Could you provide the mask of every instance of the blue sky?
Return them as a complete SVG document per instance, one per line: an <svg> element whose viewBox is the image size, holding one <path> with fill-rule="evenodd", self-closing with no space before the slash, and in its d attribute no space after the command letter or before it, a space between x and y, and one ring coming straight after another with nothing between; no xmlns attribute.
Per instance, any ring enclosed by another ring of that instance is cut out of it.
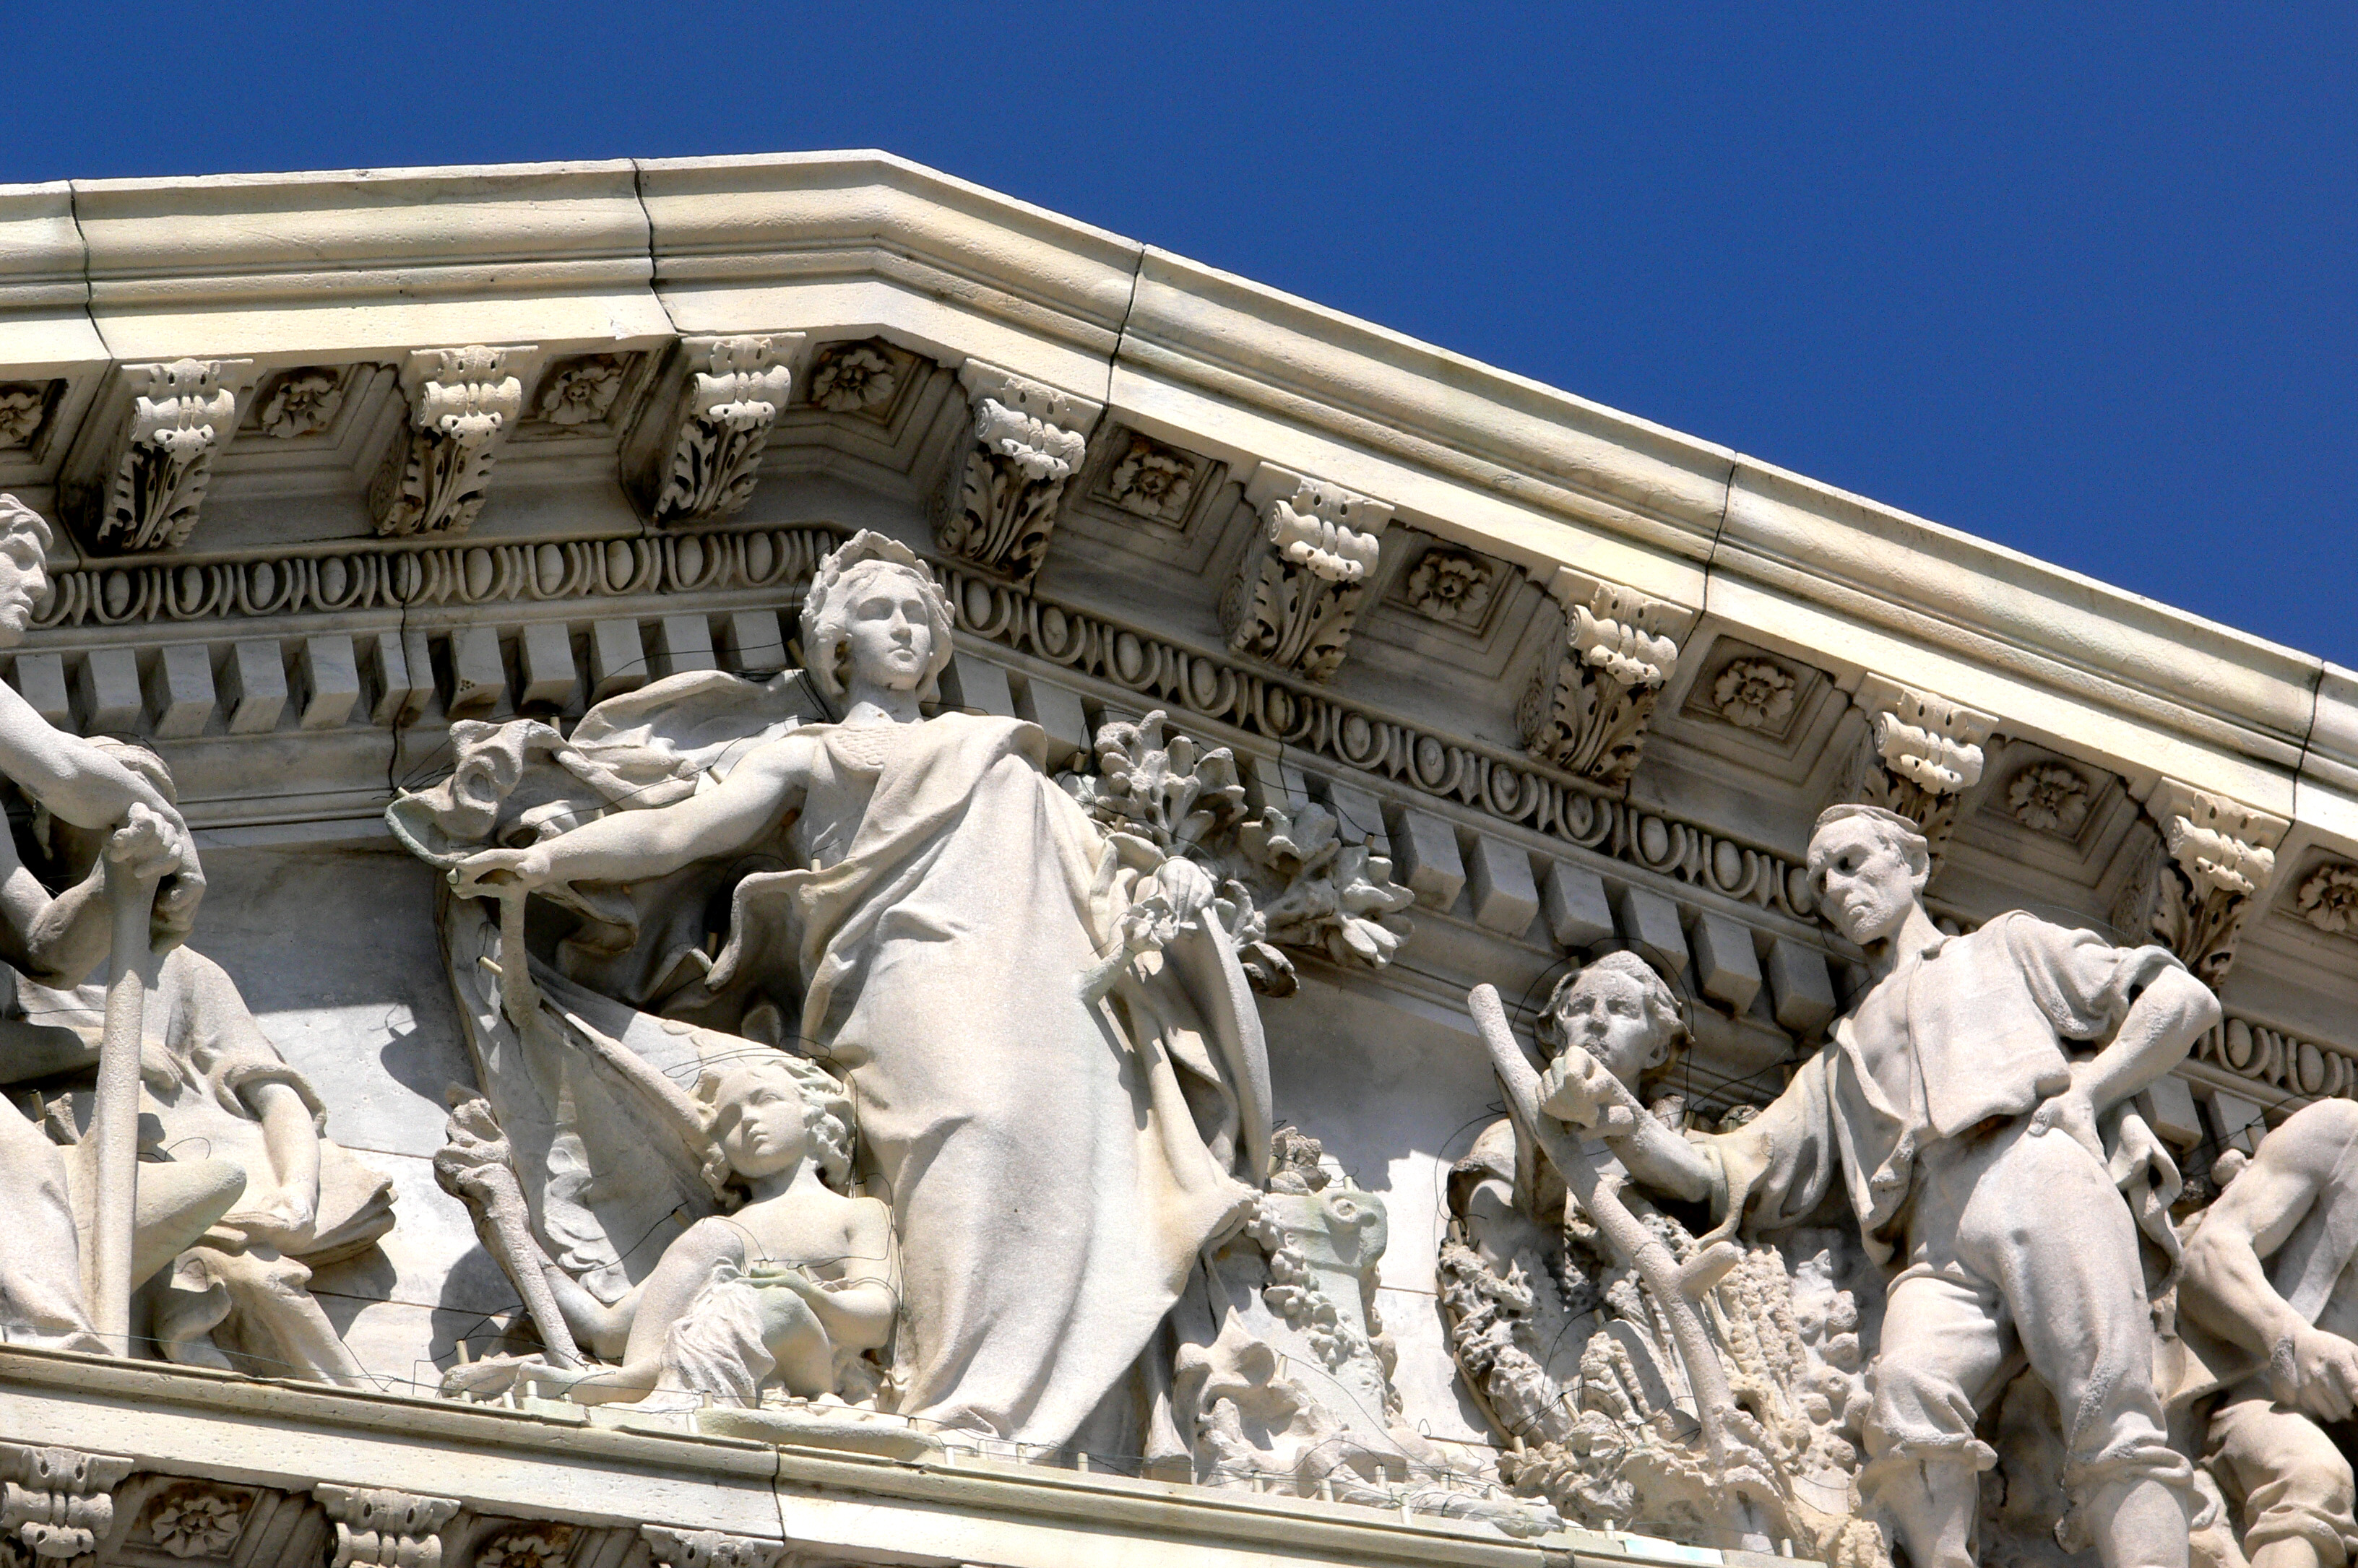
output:
<svg viewBox="0 0 2358 1568"><path fill-rule="evenodd" d="M861 5L25 7L11 19L13 108L0 179L881 146L2325 656L2358 666L2358 6L1726 6L901 7Z"/></svg>

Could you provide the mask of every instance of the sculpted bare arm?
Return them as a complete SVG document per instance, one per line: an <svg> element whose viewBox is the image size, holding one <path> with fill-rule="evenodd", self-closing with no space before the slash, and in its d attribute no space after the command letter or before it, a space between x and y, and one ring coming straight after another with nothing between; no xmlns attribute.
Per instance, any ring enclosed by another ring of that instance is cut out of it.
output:
<svg viewBox="0 0 2358 1568"><path fill-rule="evenodd" d="M2358 1193L2336 1191L2335 1174L2358 1130L2358 1105L2330 1100L2302 1110L2266 1138L2257 1155L2204 1215L2186 1250L2182 1300L2192 1319L2232 1342L2269 1356L2278 1397L2330 1419L2346 1418L2358 1393L2358 1346L2314 1327L2276 1290L2264 1266L2320 1202L2358 1202Z"/></svg>
<svg viewBox="0 0 2358 1568"><path fill-rule="evenodd" d="M2161 970L2132 1003L2109 1044L2090 1063L2081 1081L2088 1090L2093 1108L2099 1113L2154 1083L2184 1058L2196 1040L2222 1017L2218 999L2190 973L2179 968Z"/></svg>
<svg viewBox="0 0 2358 1568"><path fill-rule="evenodd" d="M464 894L482 893L508 879L534 887L550 882L625 882L663 876L698 860L726 854L763 836L787 813L799 808L808 785L817 741L790 735L746 755L720 785L669 806L645 810L621 810L528 849L485 849L460 864L458 888Z"/></svg>
<svg viewBox="0 0 2358 1568"><path fill-rule="evenodd" d="M144 806L162 820L174 867L158 892L157 937L170 946L187 936L206 885L192 838L178 809L146 781L87 740L50 726L12 687L0 682L0 772L58 818L84 828L107 828L125 822L135 806Z"/></svg>
<svg viewBox="0 0 2358 1568"><path fill-rule="evenodd" d="M878 1199L857 1199L846 1227L847 1257L838 1283L813 1303L836 1344L860 1349L879 1348L889 1340L899 1305L892 1273L892 1239L890 1209Z"/></svg>
<svg viewBox="0 0 2358 1568"><path fill-rule="evenodd" d="M2358 1122L2358 1107L2349 1116L2304 1125L2299 1116L2264 1140L2260 1152L2209 1208L2185 1250L2185 1302L2190 1313L2209 1328L2247 1347L2265 1351L2299 1324L2298 1316L2269 1282L2263 1266L2312 1209Z"/></svg>
<svg viewBox="0 0 2358 1568"><path fill-rule="evenodd" d="M98 748L48 723L14 688L0 682L0 771L56 816L82 827L101 828L121 822L135 800L177 818L178 814L147 784Z"/></svg>

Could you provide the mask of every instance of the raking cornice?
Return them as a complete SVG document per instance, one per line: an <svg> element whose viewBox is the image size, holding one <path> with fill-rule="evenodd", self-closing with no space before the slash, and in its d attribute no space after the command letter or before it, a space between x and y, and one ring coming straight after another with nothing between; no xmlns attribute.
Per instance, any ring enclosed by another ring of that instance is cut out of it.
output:
<svg viewBox="0 0 2358 1568"><path fill-rule="evenodd" d="M252 358L261 368L464 342L532 342L550 356L601 347L655 348L681 332L879 332L950 365L979 358L1107 406L1109 416L1236 463L1278 462L1387 502L1404 521L1543 574L1563 563L1703 613L1753 641L1812 653L1847 687L1870 669L1998 715L2010 728L2113 767L2142 792L2168 773L2358 843L2348 768L2322 768L2294 787L2310 736L2349 727L2317 713L2323 663L1703 442L879 152L75 182L0 189L0 373L27 376L186 356Z"/></svg>

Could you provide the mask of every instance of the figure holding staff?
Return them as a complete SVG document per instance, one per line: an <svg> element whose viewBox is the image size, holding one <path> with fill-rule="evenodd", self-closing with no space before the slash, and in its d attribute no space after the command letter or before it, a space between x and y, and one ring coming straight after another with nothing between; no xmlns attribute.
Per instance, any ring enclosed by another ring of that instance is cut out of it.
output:
<svg viewBox="0 0 2358 1568"><path fill-rule="evenodd" d="M0 960L43 985L70 988L115 951L110 973L124 1009L124 1047L111 1021L106 1055L118 1080L106 1103L116 1125L84 1144L95 1159L92 1185L103 1193L88 1283L63 1152L22 1115L0 1111L0 1195L11 1219L0 1231L0 1329L11 1342L121 1355L129 1349L129 1292L189 1245L237 1201L244 1178L235 1166L208 1160L154 1165L145 1190L135 1193L139 1034L136 979L188 934L204 885L191 841L178 811L147 783L95 744L51 727L12 686L0 684L0 771L52 816L81 827L113 831L105 852L80 883L52 895L23 863L7 834L0 834ZM0 495L0 647L20 642L47 588L45 558L52 535L46 522L11 497ZM93 1294L106 1304L103 1316L92 1312Z"/></svg>

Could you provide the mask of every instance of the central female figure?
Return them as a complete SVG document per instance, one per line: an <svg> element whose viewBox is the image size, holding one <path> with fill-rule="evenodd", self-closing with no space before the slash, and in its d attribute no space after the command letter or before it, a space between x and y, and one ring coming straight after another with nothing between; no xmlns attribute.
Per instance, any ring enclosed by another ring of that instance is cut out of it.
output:
<svg viewBox="0 0 2358 1568"><path fill-rule="evenodd" d="M929 1422L1048 1445L1064 1444L1123 1379L1181 1292L1200 1249L1238 1219L1266 1162L1269 1123L1266 1049L1233 946L1206 911L1210 883L1185 860L1156 865L1130 841L1110 839L1045 773L1046 738L1028 721L919 708L951 657L949 602L923 563L900 544L864 531L823 561L803 606L802 645L813 681L843 711L839 722L806 725L746 756L718 786L663 808L621 811L534 847L481 851L460 867L462 895L510 876L529 885L633 882L737 851L787 825L799 868L746 877L735 892L729 937L707 981L711 989L790 978L804 993L800 1046L842 1072L855 1095L866 1190L891 1205L903 1253L904 1298L895 1357L896 1408ZM1125 914L1151 895L1166 942L1144 946L1106 981L1107 960L1125 952Z"/></svg>

